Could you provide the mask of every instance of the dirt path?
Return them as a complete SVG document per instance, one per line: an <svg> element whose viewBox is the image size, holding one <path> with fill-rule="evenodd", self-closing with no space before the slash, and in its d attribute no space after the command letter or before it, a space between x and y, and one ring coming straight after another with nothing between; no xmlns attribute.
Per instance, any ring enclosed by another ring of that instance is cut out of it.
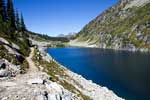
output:
<svg viewBox="0 0 150 100"><path fill-rule="evenodd" d="M38 70L38 69L35 65L32 59L32 58L34 55L34 48L31 48L31 52L29 56L29 57L26 58L27 62L29 63L29 67L28 71L24 74L20 74L15 77L13 77L9 79L4 80L0 82L0 100L40 100L35 98L42 93L43 93L43 90L47 90L47 89L43 83L42 85L43 80L46 79L47 79L47 77L45 73ZM34 83L40 83L35 85L33 83L32 85L32 81ZM44 100L43 98L42 100Z"/></svg>
<svg viewBox="0 0 150 100"><path fill-rule="evenodd" d="M8 86L12 86L25 84L28 79L33 78L37 78L41 73L35 65L35 64L32 59L32 58L34 55L34 48L31 48L31 51L29 57L26 58L27 61L29 65L29 67L28 71L24 74L20 74L15 77L14 77L3 82L0 82L0 86L5 86L3 87Z"/></svg>
<svg viewBox="0 0 150 100"><path fill-rule="evenodd" d="M31 52L29 56L29 57L26 58L27 61L29 65L29 69L27 73L32 72L37 72L38 70L38 69L35 65L35 64L32 59L32 58L34 55L34 48L31 48Z"/></svg>

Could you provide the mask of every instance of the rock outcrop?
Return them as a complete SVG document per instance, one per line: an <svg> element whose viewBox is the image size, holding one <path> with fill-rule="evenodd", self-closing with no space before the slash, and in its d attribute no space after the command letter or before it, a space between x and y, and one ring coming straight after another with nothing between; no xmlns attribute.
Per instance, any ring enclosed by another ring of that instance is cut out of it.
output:
<svg viewBox="0 0 150 100"><path fill-rule="evenodd" d="M0 99L3 100L81 100L83 99L79 98L74 94L65 89L60 85L47 79L48 78L46 74L41 72L37 72L35 73L29 73L25 75L21 76L17 76L16 78L8 80L2 81L0 83ZM38 78L38 79L35 78L39 77Z"/></svg>
<svg viewBox="0 0 150 100"><path fill-rule="evenodd" d="M9 62L5 59L1 59L0 62L0 77L13 77L19 74L20 74L20 66L19 65L15 65Z"/></svg>

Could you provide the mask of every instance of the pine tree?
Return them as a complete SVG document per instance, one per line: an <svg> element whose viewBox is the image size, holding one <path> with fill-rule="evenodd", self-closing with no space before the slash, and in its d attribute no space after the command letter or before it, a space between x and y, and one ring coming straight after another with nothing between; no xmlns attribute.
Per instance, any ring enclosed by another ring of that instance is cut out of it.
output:
<svg viewBox="0 0 150 100"><path fill-rule="evenodd" d="M20 25L21 23L20 27L21 25L21 31L26 31L26 27L24 21L23 15L21 13L21 20Z"/></svg>
<svg viewBox="0 0 150 100"><path fill-rule="evenodd" d="M13 4L12 0L8 0L7 3L7 9L8 19L13 30L13 32L16 28L15 23L15 16Z"/></svg>
<svg viewBox="0 0 150 100"><path fill-rule="evenodd" d="M0 16L2 17L3 21L6 21L7 17L6 9L5 2L4 0L0 0Z"/></svg>
<svg viewBox="0 0 150 100"><path fill-rule="evenodd" d="M20 20L18 10L16 10L16 14L15 19L16 27L19 32L20 29Z"/></svg>

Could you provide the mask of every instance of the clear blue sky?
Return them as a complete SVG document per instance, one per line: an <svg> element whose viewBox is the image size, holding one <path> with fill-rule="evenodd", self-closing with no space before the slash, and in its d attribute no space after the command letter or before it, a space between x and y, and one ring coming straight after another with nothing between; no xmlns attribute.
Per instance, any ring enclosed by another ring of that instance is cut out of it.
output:
<svg viewBox="0 0 150 100"><path fill-rule="evenodd" d="M14 2L15 7L20 11L23 12L24 18L28 29L34 32L42 33L47 34L51 36L56 36L59 34L67 34L71 32L79 32L83 27L84 26L101 13L116 3L119 0L13 0Z"/></svg>

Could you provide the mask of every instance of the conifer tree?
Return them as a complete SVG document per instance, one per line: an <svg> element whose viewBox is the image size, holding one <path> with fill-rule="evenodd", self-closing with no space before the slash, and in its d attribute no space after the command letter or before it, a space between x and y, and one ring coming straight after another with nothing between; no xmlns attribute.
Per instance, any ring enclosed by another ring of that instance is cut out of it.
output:
<svg viewBox="0 0 150 100"><path fill-rule="evenodd" d="M24 21L23 15L21 13L21 20L20 24L21 28L21 31L26 31L26 27Z"/></svg>
<svg viewBox="0 0 150 100"><path fill-rule="evenodd" d="M2 17L3 21L6 21L7 17L6 8L5 1L4 0L0 0L0 16Z"/></svg>
<svg viewBox="0 0 150 100"><path fill-rule="evenodd" d="M19 32L20 29L20 20L18 10L16 10L16 14L15 19L16 27Z"/></svg>
<svg viewBox="0 0 150 100"><path fill-rule="evenodd" d="M7 9L8 19L13 30L17 29L16 28L15 23L15 16L13 4L12 0L8 0L7 3Z"/></svg>

